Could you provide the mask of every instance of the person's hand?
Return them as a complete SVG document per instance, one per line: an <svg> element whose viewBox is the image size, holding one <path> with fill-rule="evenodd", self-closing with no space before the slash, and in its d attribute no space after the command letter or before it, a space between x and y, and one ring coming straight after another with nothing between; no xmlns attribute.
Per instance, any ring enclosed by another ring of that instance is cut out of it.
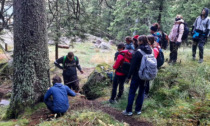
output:
<svg viewBox="0 0 210 126"><path fill-rule="evenodd" d="M79 72L82 74L85 72L81 71Z"/></svg>

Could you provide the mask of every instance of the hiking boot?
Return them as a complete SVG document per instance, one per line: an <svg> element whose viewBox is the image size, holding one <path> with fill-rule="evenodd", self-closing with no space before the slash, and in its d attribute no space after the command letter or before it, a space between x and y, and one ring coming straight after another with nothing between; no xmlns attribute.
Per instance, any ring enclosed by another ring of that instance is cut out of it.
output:
<svg viewBox="0 0 210 126"><path fill-rule="evenodd" d="M141 113L141 111L136 111L135 113L136 115L140 115Z"/></svg>
<svg viewBox="0 0 210 126"><path fill-rule="evenodd" d="M128 116L132 116L134 114L131 112L127 112L125 109L122 113L123 115Z"/></svg>
<svg viewBox="0 0 210 126"><path fill-rule="evenodd" d="M203 63L203 59L199 59L198 63Z"/></svg>
<svg viewBox="0 0 210 126"><path fill-rule="evenodd" d="M196 59L196 57L193 57L192 60L195 61Z"/></svg>
<svg viewBox="0 0 210 126"><path fill-rule="evenodd" d="M110 99L109 102L109 103L113 104L117 103L116 100L114 100Z"/></svg>

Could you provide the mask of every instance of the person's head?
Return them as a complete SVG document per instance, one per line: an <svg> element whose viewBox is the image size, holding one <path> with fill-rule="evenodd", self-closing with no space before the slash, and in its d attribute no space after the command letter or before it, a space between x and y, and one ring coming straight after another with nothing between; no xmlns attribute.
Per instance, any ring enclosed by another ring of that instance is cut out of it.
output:
<svg viewBox="0 0 210 126"><path fill-rule="evenodd" d="M69 52L67 56L70 61L72 61L74 58L74 53L73 52Z"/></svg>
<svg viewBox="0 0 210 126"><path fill-rule="evenodd" d="M155 39L153 35L149 35L147 36L148 42L152 47L153 47L155 40Z"/></svg>
<svg viewBox="0 0 210 126"><path fill-rule="evenodd" d="M142 35L138 37L138 45L143 45L141 44L145 45L148 44L147 38L146 35Z"/></svg>
<svg viewBox="0 0 210 126"><path fill-rule="evenodd" d="M125 47L124 43L120 43L117 45L117 49L119 52L125 49Z"/></svg>
<svg viewBox="0 0 210 126"><path fill-rule="evenodd" d="M53 86L55 83L61 83L62 82L61 78L57 75L55 75L52 79Z"/></svg>
<svg viewBox="0 0 210 126"><path fill-rule="evenodd" d="M128 44L132 43L132 38L129 36L128 35L125 39L126 43Z"/></svg>
<svg viewBox="0 0 210 126"><path fill-rule="evenodd" d="M206 17L204 18L208 17L209 9L205 7L205 8L202 9L201 16Z"/></svg>
<svg viewBox="0 0 210 126"><path fill-rule="evenodd" d="M150 28L150 33L153 34L159 30L160 30L160 27L158 23L154 23Z"/></svg>
<svg viewBox="0 0 210 126"><path fill-rule="evenodd" d="M177 15L175 19L175 21L178 21L184 18L183 17L182 15Z"/></svg>
<svg viewBox="0 0 210 126"><path fill-rule="evenodd" d="M133 38L133 43L135 47L135 50L138 46L138 39L139 35L135 35Z"/></svg>

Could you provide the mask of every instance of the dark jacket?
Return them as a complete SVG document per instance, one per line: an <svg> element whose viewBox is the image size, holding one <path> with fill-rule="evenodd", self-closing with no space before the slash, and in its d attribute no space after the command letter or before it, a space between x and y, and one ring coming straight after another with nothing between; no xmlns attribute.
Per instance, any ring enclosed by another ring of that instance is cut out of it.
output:
<svg viewBox="0 0 210 126"><path fill-rule="evenodd" d="M138 77L138 72L140 68L142 57L143 56L138 50L134 55L131 61L131 65L130 70L128 75L128 79L132 78L130 77L133 76ZM137 48L140 49L146 53L147 54L151 54L152 52L152 51L151 47L147 44L148 45L141 45Z"/></svg>
<svg viewBox="0 0 210 126"><path fill-rule="evenodd" d="M77 71L76 68L80 71L82 70L80 64L79 65L79 61L78 57L75 56L75 57L71 62L67 57L64 64L64 67L63 65L64 57L62 57L58 59L54 62L55 65L61 69L63 69L63 75L66 76L72 76L77 75ZM60 65L61 63L62 65L62 66Z"/></svg>
<svg viewBox="0 0 210 126"><path fill-rule="evenodd" d="M44 101L48 101L51 95L53 98L53 112L58 113L64 113L68 110L69 106L68 95L71 96L76 96L75 92L72 91L69 87L64 85L60 83L56 83L55 85L48 90L44 97Z"/></svg>

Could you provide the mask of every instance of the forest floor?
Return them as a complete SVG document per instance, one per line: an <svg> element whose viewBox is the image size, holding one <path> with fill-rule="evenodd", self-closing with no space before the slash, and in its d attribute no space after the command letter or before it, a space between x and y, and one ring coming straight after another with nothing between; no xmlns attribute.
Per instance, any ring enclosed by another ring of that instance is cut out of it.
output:
<svg viewBox="0 0 210 126"><path fill-rule="evenodd" d="M13 126L17 125L22 126L31 126L35 125L44 126L70 126L68 125L77 126L79 125L83 126L87 125L88 126L96 125L105 126L124 126L131 125L138 126L142 125L146 126L155 125L185 125L189 126L204 125L210 125L210 84L210 74L209 70L210 66L210 55L207 53L210 52L210 44L205 47L204 64L199 64L195 61L191 61L191 47L185 47L179 49L178 63L174 65L168 65L166 62L160 71L159 71L157 79L151 83L150 97L145 100L142 111L142 115L139 116L135 115L131 117L124 116L120 113L126 108L129 85L125 84L125 90L123 98L117 104L109 104L110 91L105 96L92 101L85 99L85 97L75 97L73 98L69 97L71 107L64 116L57 118L53 118L43 102L32 108L27 108L25 113L24 113L17 119L8 121L3 119L8 106L4 106L0 105L0 126ZM104 62L113 65L113 59L116 48L113 46L111 50L105 52L98 49L89 48L94 45L91 43L77 43L74 49L69 49L75 53L75 55L79 57L80 63L85 73L83 74L77 73L80 79L80 88L84 85L87 80L87 78L97 65ZM0 86L0 94L4 99L10 97L12 86L11 80L8 80L4 78L0 78L2 80ZM53 66L54 58L54 46L49 46L51 73L51 77L56 74L62 77L62 71ZM68 49L59 49L59 56L65 56L69 50ZM168 59L169 52L164 50L165 58Z"/></svg>

